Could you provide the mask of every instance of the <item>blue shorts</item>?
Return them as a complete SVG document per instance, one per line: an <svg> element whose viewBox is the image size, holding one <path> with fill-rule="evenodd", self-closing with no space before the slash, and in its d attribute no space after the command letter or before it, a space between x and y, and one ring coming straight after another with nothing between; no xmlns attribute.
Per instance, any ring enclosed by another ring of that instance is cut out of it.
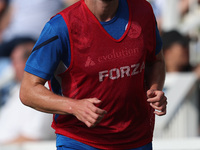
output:
<svg viewBox="0 0 200 150"><path fill-rule="evenodd" d="M57 134L56 144L57 148L57 150L101 150L96 148L95 148L80 142L70 138L66 137L62 135ZM138 148L130 149L131 150L152 150L152 143L150 143L146 145Z"/></svg>

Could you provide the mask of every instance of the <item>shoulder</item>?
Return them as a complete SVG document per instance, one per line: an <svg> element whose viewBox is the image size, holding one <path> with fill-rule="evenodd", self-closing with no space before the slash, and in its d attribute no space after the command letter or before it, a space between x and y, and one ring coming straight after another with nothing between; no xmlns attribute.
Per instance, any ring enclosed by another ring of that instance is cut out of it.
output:
<svg viewBox="0 0 200 150"><path fill-rule="evenodd" d="M47 21L46 28L49 28L50 30L54 30L53 31L57 36L61 37L65 36L64 37L68 36L68 28L66 23L63 17L63 16L60 15L60 14L56 14L58 15L53 16L49 21L48 23Z"/></svg>
<svg viewBox="0 0 200 150"><path fill-rule="evenodd" d="M59 29L60 31L60 28L65 28L66 26L65 22L63 18L60 14L58 14L54 16L46 23L48 24L52 27L56 29Z"/></svg>

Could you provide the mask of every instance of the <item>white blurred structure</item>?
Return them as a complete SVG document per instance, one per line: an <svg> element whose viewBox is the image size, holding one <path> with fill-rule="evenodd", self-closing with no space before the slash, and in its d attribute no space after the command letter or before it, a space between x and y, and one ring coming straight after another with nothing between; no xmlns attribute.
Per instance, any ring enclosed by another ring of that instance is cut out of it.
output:
<svg viewBox="0 0 200 150"><path fill-rule="evenodd" d="M153 150L200 150L200 138L181 138L177 139L172 139L158 140L158 139L153 142Z"/></svg>
<svg viewBox="0 0 200 150"><path fill-rule="evenodd" d="M180 138L197 137L199 134L199 108L198 89L197 78L195 74L191 73L171 73L166 75L165 92L166 95L168 99L167 114L167 115L160 117L156 117L156 123L154 137L156 139L176 138Z"/></svg>
<svg viewBox="0 0 200 150"><path fill-rule="evenodd" d="M191 73L171 73L166 75L165 92L168 99L167 115L160 117L156 117L156 120L154 136L154 140L153 144L154 150L200 150L199 124L199 91L199 87L198 80L195 74Z"/></svg>
<svg viewBox="0 0 200 150"><path fill-rule="evenodd" d="M21 144L17 144L9 145L1 146L0 144L0 150L55 150L56 148L56 142L54 141L45 141L41 142L28 142Z"/></svg>

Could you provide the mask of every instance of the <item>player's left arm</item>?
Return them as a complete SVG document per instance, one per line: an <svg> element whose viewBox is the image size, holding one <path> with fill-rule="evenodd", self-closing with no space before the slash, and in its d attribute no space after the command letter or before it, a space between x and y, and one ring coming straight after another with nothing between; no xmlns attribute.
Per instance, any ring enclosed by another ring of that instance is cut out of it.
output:
<svg viewBox="0 0 200 150"><path fill-rule="evenodd" d="M148 88L147 93L147 100L150 104L155 110L155 112L154 113L159 116L165 115L166 113L167 99L162 90L164 85L165 77L165 63L163 54L162 49L156 56L156 57L155 61L146 64L145 73L145 78L147 85Z"/></svg>

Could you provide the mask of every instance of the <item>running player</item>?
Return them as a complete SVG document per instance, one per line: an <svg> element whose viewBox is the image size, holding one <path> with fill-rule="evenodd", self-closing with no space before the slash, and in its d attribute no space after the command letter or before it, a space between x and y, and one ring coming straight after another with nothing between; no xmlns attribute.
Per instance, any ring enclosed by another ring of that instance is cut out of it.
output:
<svg viewBox="0 0 200 150"><path fill-rule="evenodd" d="M44 28L40 36L26 65L23 82L21 88L20 97L23 103L37 110L55 114L52 125L57 135L57 150L80 149L82 150L87 149L93 150L100 149L107 149L114 150L116 149L151 150L154 125L154 113L160 116L166 114L166 109L167 101L162 90L165 77L165 68L163 56L161 49L161 43L154 15L150 4L144 0L82 0L62 11L51 19ZM44 86L46 81L49 81L51 91L47 90Z"/></svg>

